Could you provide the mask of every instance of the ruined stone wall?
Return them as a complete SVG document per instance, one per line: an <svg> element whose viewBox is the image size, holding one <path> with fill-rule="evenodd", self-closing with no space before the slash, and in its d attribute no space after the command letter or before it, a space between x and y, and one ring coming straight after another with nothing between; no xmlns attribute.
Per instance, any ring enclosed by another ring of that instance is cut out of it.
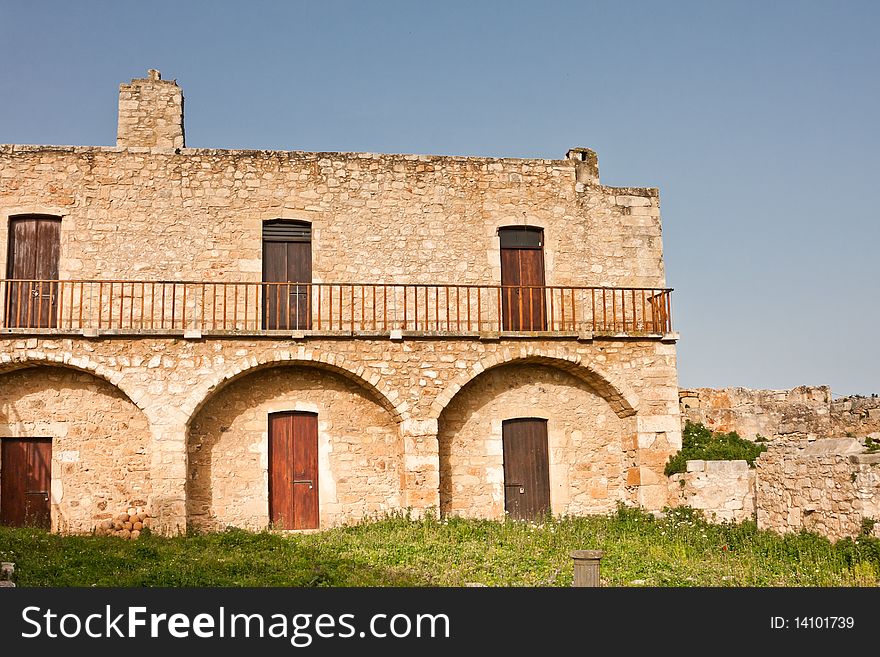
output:
<svg viewBox="0 0 880 657"><path fill-rule="evenodd" d="M687 462L687 472L675 474L669 477L669 506L688 506L703 511L705 519L717 522L741 522L747 520L755 520L756 509L755 500L755 469L750 468L745 460L715 461L692 460Z"/></svg>
<svg viewBox="0 0 880 657"><path fill-rule="evenodd" d="M548 285L663 287L664 279L658 192L654 189L615 188L576 183L574 160L528 160L397 155L182 149L179 155L168 149L0 146L0 242L6 243L10 215L39 212L61 216L61 279L261 281L262 222L276 218L300 219L312 224L313 281L320 282L446 283L495 285L500 283L499 226L527 224L544 228L546 281ZM0 248L3 272L7 253Z"/></svg>
<svg viewBox="0 0 880 657"><path fill-rule="evenodd" d="M880 455L862 454L863 447L854 439L824 439L803 447L773 447L756 459L757 473L756 480L757 520L759 528L773 530L781 533L798 531L803 529L821 534L833 540L861 534L863 517L880 520ZM880 536L880 521L874 526L874 536Z"/></svg>
<svg viewBox="0 0 880 657"><path fill-rule="evenodd" d="M628 461L622 438L634 433L634 421L619 418L602 398L584 382L565 372L538 365L513 365L500 370L490 371L462 389L441 415L439 424L440 504L442 513L470 517L502 518L504 514L504 482L502 421L513 418L532 417L547 419L550 478L550 500L553 513L578 515L613 511L617 501L626 501L626 471L635 464Z"/></svg>
<svg viewBox="0 0 880 657"><path fill-rule="evenodd" d="M0 339L0 399L16 395L10 371L29 365L54 365L89 372L117 387L140 408L148 423L150 487L147 507L159 531L176 532L185 527L187 514L188 448L195 446L189 424L196 422L200 436L206 436L206 422L224 409L230 423L248 433L265 422L246 409L252 400L262 414L274 397L259 400L242 379L242 388L230 383L227 405L213 403L229 379L276 365L312 366L352 381L393 420L403 451L399 488L402 507L422 510L440 505L441 476L437 418L454 419L455 409L468 407L456 398L468 394L467 384L497 373L503 381L505 368L537 364L554 369L563 379L542 379L562 405L584 403L597 414L592 417L570 408L581 425L561 417L560 434L589 453L578 453L578 464L567 467L573 488L569 509L585 509L604 506L600 492L613 499L620 495L620 477L626 476L626 500L656 510L666 505L667 483L662 470L669 456L681 447L674 345L651 339L616 340L432 338L428 336L394 340L386 338L357 339L314 336L297 339L271 337L192 339L153 336L139 338L58 336ZM550 396L544 393L535 403L494 383L477 390L496 390L503 402L540 404ZM386 461L388 477L379 495L391 504L394 487L390 484L398 452L392 450ZM370 464L375 456L367 443L350 442L353 458ZM581 388L561 389L566 376L581 380L594 395ZM312 391L305 394L311 404L326 404L331 417L335 414L328 401ZM352 509L352 517L368 512L367 507L340 503L342 515ZM256 443L259 436L255 433L237 443L239 451ZM87 412L92 406L80 396L70 404ZM343 429L340 439L354 441L349 428ZM123 410L118 421L130 422L130 410ZM54 418L60 399L47 407ZM602 455L598 462L591 462L590 449ZM337 480L337 495L348 494L356 489L343 490ZM126 448L142 443L123 437ZM611 464L621 462L621 472L614 472ZM294 398L281 392L285 404ZM247 403L234 397L238 389Z"/></svg>
<svg viewBox="0 0 880 657"><path fill-rule="evenodd" d="M265 529L269 525L268 504L268 414L282 411L310 411L318 414L318 475L320 526L326 527L400 509L402 505L403 450L397 424L391 414L364 390L340 375L312 368L282 367L256 372L228 384L205 405L191 422L188 442L189 472L187 483L188 526L205 530L221 530L229 525L256 530Z"/></svg>
<svg viewBox="0 0 880 657"><path fill-rule="evenodd" d="M122 393L111 384L89 373L43 366L10 372L0 378L0 439L14 437L52 437L51 492L50 498L52 526L56 531L89 532L104 520L110 519L129 508L145 505L152 492L150 472L152 440L148 423L142 412Z"/></svg>
<svg viewBox="0 0 880 657"><path fill-rule="evenodd" d="M828 386L802 386L787 390L758 390L743 388L713 389L709 388L683 389L679 392L682 421L700 422L712 430L726 432L735 431L745 438L752 439L759 434L771 440L806 441L822 438L851 436L862 437L880 432L880 397L850 397L834 400Z"/></svg>
<svg viewBox="0 0 880 657"><path fill-rule="evenodd" d="M853 436L858 437L871 436L876 439L880 439L880 397L876 396L848 396L832 401L831 407L832 436Z"/></svg>

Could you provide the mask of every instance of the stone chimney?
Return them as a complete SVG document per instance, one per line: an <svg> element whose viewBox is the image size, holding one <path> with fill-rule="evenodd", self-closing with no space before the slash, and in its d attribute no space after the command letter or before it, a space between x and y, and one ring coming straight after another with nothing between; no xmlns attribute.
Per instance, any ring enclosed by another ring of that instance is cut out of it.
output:
<svg viewBox="0 0 880 657"><path fill-rule="evenodd" d="M121 84L119 96L117 147L150 147L181 148L185 146L183 118L183 94L176 80L162 80L159 70L149 69L147 78L132 80L130 84Z"/></svg>
<svg viewBox="0 0 880 657"><path fill-rule="evenodd" d="M599 184L599 177L598 158L596 152L588 148L577 147L569 149L566 154L566 158L575 162L576 172L576 182L587 184Z"/></svg>

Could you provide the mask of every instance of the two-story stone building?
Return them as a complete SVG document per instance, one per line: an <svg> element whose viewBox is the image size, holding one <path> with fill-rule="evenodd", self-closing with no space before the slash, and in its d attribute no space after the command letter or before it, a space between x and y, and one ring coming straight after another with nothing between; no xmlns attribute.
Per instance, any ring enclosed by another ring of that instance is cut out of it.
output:
<svg viewBox="0 0 880 657"><path fill-rule="evenodd" d="M148 509L160 531L246 527L316 528L406 509L491 518L608 512L620 501L659 510L666 502L665 460L681 446L675 344L664 271L657 189L602 186L595 152L575 147L561 160L196 149L184 147L182 89L154 72L121 86L116 147L0 145L0 264L7 277L0 282L0 523L35 523L60 531L85 532L131 506Z"/></svg>

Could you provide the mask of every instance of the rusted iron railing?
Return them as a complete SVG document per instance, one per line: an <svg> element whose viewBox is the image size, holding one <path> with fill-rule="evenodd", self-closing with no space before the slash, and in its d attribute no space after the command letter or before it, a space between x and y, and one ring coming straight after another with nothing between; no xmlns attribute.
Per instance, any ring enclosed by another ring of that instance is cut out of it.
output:
<svg viewBox="0 0 880 657"><path fill-rule="evenodd" d="M93 280L0 280L0 297L3 301L2 326L8 329L51 329L146 332L183 331L257 333L276 331L387 332L394 330L453 333L490 332L530 332L647 335L666 334L672 330L670 288L656 288L343 283L297 283Z"/></svg>

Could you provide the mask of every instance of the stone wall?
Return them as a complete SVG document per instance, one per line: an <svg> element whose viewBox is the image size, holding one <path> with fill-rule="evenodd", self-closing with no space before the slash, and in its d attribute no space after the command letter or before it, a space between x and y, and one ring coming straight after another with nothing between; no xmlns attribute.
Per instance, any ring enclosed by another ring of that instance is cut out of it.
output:
<svg viewBox="0 0 880 657"><path fill-rule="evenodd" d="M0 242L7 243L8 217L32 212L61 216L61 279L190 280L260 282L262 274L262 222L276 218L304 220L312 225L313 282L500 284L499 226L524 225L543 227L546 280L547 285L664 287L664 279L658 194L654 189L614 188L575 182L575 162L567 160L525 160L402 155L244 151L141 149L132 148L0 146ZM0 265L5 269L6 249L0 249Z"/></svg>
<svg viewBox="0 0 880 657"><path fill-rule="evenodd" d="M402 505L403 450L395 419L369 393L338 374L313 368L280 367L256 372L234 381L222 389L199 411L190 424L188 447L187 513L189 526L205 530L218 530L230 525L257 530L267 527L268 509L268 414L281 411L306 411L318 413L318 474L320 525L326 527L400 509Z"/></svg>
<svg viewBox="0 0 880 657"><path fill-rule="evenodd" d="M862 528L862 519L867 518L880 520L880 454L862 454L864 449L855 439L823 439L804 447L773 447L757 459L756 495L757 499L757 520L759 528L773 530L781 533L805 530L819 533L833 540L860 535ZM880 537L880 521L874 526L874 535Z"/></svg>
<svg viewBox="0 0 880 657"><path fill-rule="evenodd" d="M880 397L850 397L834 400L828 386L801 386L788 390L759 390L743 388L712 389L708 388L684 389L679 391L682 420L701 423L715 431L737 431L742 437L751 439L759 434L771 440L798 441L832 437L880 435Z"/></svg>
<svg viewBox="0 0 880 657"><path fill-rule="evenodd" d="M613 511L616 502L626 500L626 474L634 455L624 451L623 437L635 433L633 418L620 419L589 384L568 373L540 365L515 365L501 370L491 371L464 387L442 413L439 420L440 509L445 514L473 517L503 518L504 512L504 475L502 447L502 421L513 418L534 417L548 420L548 434L551 508L554 513L578 515Z"/></svg>
<svg viewBox="0 0 880 657"><path fill-rule="evenodd" d="M832 401L831 406L832 436L852 436L859 437L870 436L880 439L880 397L876 396L848 396Z"/></svg>
<svg viewBox="0 0 880 657"><path fill-rule="evenodd" d="M741 522L745 520L755 520L755 469L750 468L745 460L715 461L692 460L687 462L687 472L675 474L669 477L669 506L689 506L702 511L707 519L718 522Z"/></svg>
<svg viewBox="0 0 880 657"><path fill-rule="evenodd" d="M469 431L500 419L486 420L489 410L518 416L522 407L548 415L559 444L554 446L556 482L567 475L571 488L567 502L557 488L557 508L581 512L603 509L622 496L627 502L658 510L666 504L667 485L662 471L667 458L681 447L674 345L657 340L518 338L344 338L314 335L296 339L277 337L176 338L158 336L134 338L124 336L12 338L0 339L0 405L16 404L19 387L14 378L23 367L46 364L62 374L68 369L88 372L135 403L145 419L137 436L148 435L150 491L146 507L159 531L174 532L186 526L188 511L193 522L258 524L265 492L246 504L227 501L219 512L191 478L222 477L214 482L228 501L237 494L231 470L205 465L198 444L225 451L242 461L241 486L259 486L262 436L269 407L302 403L325 409L326 435L341 443L326 465L343 473L342 445L350 446L357 467L335 478L338 507L329 506L321 523L333 523L387 508L399 493L400 505L417 511L439 507L441 486L450 491L440 453L438 427L461 426ZM295 374L257 379L278 387L268 391L248 382L249 376L275 366L318 368L328 391L324 397ZM357 489L364 501L353 502L354 487L346 489L339 480L347 476L364 478L367 472L381 483L373 500L370 490ZM358 437L330 402L333 397L376 434ZM47 380L40 395L44 416L54 418L59 400ZM127 407L101 420L108 428L133 421ZM69 403L83 413L95 413L86 394ZM399 446L392 447L383 416L391 419ZM359 397L339 381L339 377L358 387ZM512 389L506 382L508 373L522 384ZM376 439L385 453L382 459L372 449ZM478 508L493 516L498 509L489 504ZM530 384L521 379L526 371L537 380ZM484 405L473 418L475 400Z"/></svg>
<svg viewBox="0 0 880 657"><path fill-rule="evenodd" d="M0 376L0 438L19 437L52 437L51 492L50 498L52 525L56 531L86 532L131 507L145 505L152 493L151 476L152 442L149 425L144 415L117 387L89 373L44 366L37 366Z"/></svg>

